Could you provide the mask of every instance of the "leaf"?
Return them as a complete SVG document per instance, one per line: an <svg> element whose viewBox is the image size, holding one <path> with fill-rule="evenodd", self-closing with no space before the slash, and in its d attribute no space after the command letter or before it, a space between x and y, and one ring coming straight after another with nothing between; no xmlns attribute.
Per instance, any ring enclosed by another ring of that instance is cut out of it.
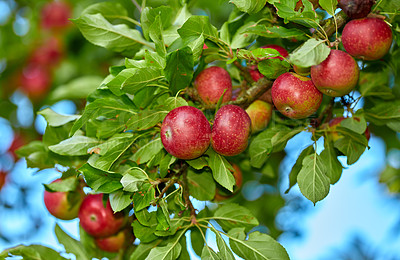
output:
<svg viewBox="0 0 400 260"><path fill-rule="evenodd" d="M142 146L130 159L134 161L138 164L142 164L148 162L149 160L163 149L163 147L160 136L159 137L155 139Z"/></svg>
<svg viewBox="0 0 400 260"><path fill-rule="evenodd" d="M168 153L167 153L162 160L161 159L159 170L161 179L162 178L163 178L168 174L168 170L171 165L177 160L177 158Z"/></svg>
<svg viewBox="0 0 400 260"><path fill-rule="evenodd" d="M123 94L122 89L121 91L122 86L127 79L133 76L134 76L137 71L137 68L130 68L128 67L120 72L112 79L106 83L105 84L112 92L114 94L118 96L124 95Z"/></svg>
<svg viewBox="0 0 400 260"><path fill-rule="evenodd" d="M74 191L77 189L79 182L77 178L73 176L74 177L70 177L57 182L53 182L49 184L44 184L45 190L49 192L67 192Z"/></svg>
<svg viewBox="0 0 400 260"><path fill-rule="evenodd" d="M220 233L213 227L211 227L211 229L214 233L216 236L216 241L219 251L218 253L217 253L220 259L229 260L234 260L235 258L231 250L223 239Z"/></svg>
<svg viewBox="0 0 400 260"><path fill-rule="evenodd" d="M67 260L67 258L62 257L58 252L50 248L41 245L37 245L33 244L32 245L26 246L22 245L7 249L4 251L0 253L0 257L5 257L2 259L15 259L15 256L20 256L24 257L21 259L34 260L45 260L49 259L56 260ZM14 258L5 258L8 256L12 257ZM83 260L86 259L85 257Z"/></svg>
<svg viewBox="0 0 400 260"><path fill-rule="evenodd" d="M329 178L331 184L335 184L340 178L342 173L343 167L342 165L337 158L337 155L332 142L331 142L327 140L325 142L325 149L321 152L320 157L323 163L326 167L329 170L325 173Z"/></svg>
<svg viewBox="0 0 400 260"><path fill-rule="evenodd" d="M156 232L155 228L157 225L157 223L154 223L156 224L152 226L148 226L142 225L138 220L134 220L136 221L133 221L132 226L135 237L136 237L141 240L141 244L144 243L148 243L153 241L157 239L159 237L154 234L155 230ZM156 218L156 212L153 212L154 218L155 220Z"/></svg>
<svg viewBox="0 0 400 260"><path fill-rule="evenodd" d="M126 125L127 130L132 130L136 131L145 130L150 128L162 121L168 112L169 111L160 111L148 110L144 110L134 115L133 115L127 123L127 127Z"/></svg>
<svg viewBox="0 0 400 260"><path fill-rule="evenodd" d="M52 145L48 147L52 152L62 155L69 156L75 156L88 155L88 149L93 147L100 143L100 141L94 138L84 136L76 135L75 135L70 138L63 141L55 145Z"/></svg>
<svg viewBox="0 0 400 260"><path fill-rule="evenodd" d="M298 175L302 168L304 158L309 155L315 153L313 145L310 145L301 152L292 168L290 173L289 176L289 186L285 193L288 193L293 186L297 183L297 179Z"/></svg>
<svg viewBox="0 0 400 260"><path fill-rule="evenodd" d="M202 250L201 257L202 260L222 260L214 250L207 245L205 245Z"/></svg>
<svg viewBox="0 0 400 260"><path fill-rule="evenodd" d="M149 183L144 183L141 187L139 191L134 193L133 198L133 204L135 212L139 211L149 206L151 202L155 199L155 190L153 186Z"/></svg>
<svg viewBox="0 0 400 260"><path fill-rule="evenodd" d="M355 116L348 118L347 118L340 122L340 126L347 128L350 130L359 134L363 134L366 130L367 126L367 123L364 117L364 116Z"/></svg>
<svg viewBox="0 0 400 260"><path fill-rule="evenodd" d="M83 77L76 78L65 84L59 86L50 92L48 98L53 102L60 100L67 99L81 99L85 98L99 87L102 81L102 77L98 76L81 76Z"/></svg>
<svg viewBox="0 0 400 260"><path fill-rule="evenodd" d="M243 59L257 61L263 61L263 60L281 56L279 52L276 50L272 48L259 48L252 50L248 50L242 49L238 50L237 55L238 58Z"/></svg>
<svg viewBox="0 0 400 260"><path fill-rule="evenodd" d="M307 27L313 28L317 28L319 21L318 16L315 11L311 2L306 0L302 1L303 7L299 11L295 11L295 8L297 1L291 0L281 0L273 3L273 5L276 7L278 16L284 19L285 24L289 22L289 21L300 24Z"/></svg>
<svg viewBox="0 0 400 260"><path fill-rule="evenodd" d="M155 44L156 51L161 57L165 57L167 52L166 50L164 41L162 33L163 27L161 21L161 15L157 15L154 20L149 29L149 36L151 39Z"/></svg>
<svg viewBox="0 0 400 260"><path fill-rule="evenodd" d="M115 213L123 210L128 207L131 203L132 202L131 195L122 191L118 191L111 193L109 197L110 199L110 203L111 207L114 212Z"/></svg>
<svg viewBox="0 0 400 260"><path fill-rule="evenodd" d="M213 26L211 24L208 16L190 16L178 31L179 35L184 39L187 40L191 40L198 39L202 34L205 38L216 41L218 38L218 30Z"/></svg>
<svg viewBox="0 0 400 260"><path fill-rule="evenodd" d="M174 96L178 91L187 87L190 83L193 77L194 72L193 69L194 64L193 61L193 54L191 48L187 46L181 49L179 49L173 52L168 54L166 61L165 75L170 84L169 87Z"/></svg>
<svg viewBox="0 0 400 260"><path fill-rule="evenodd" d="M201 201L205 201L212 200L215 196L215 194L216 186L212 176L211 173L205 171L200 174L196 173L192 170L188 170L188 172L187 176L190 194L195 198Z"/></svg>
<svg viewBox="0 0 400 260"><path fill-rule="evenodd" d="M122 186L120 182L121 176L120 174L109 172L103 171L95 168L86 163L78 169L83 175L88 186L92 188L95 192L110 193L122 188Z"/></svg>
<svg viewBox="0 0 400 260"><path fill-rule="evenodd" d="M325 41L311 38L289 55L290 62L299 67L303 67L305 68L320 64L323 61L327 58L330 53L330 49L325 43Z"/></svg>
<svg viewBox="0 0 400 260"><path fill-rule="evenodd" d="M318 154L314 153L305 157L303 161L303 166L298 175L297 180L301 193L308 199L314 203L314 204L319 201L326 197L329 192L330 186L330 181L326 174L327 174L327 169L324 163L321 158Z"/></svg>
<svg viewBox="0 0 400 260"><path fill-rule="evenodd" d="M192 167L197 170L200 170L208 165L207 159L204 157L198 157L198 158L190 160L186 160L187 163Z"/></svg>
<svg viewBox="0 0 400 260"><path fill-rule="evenodd" d="M345 155L347 156L347 164L350 165L355 163L361 156L364 152L366 147L366 145L358 141L350 136L344 136L338 140L334 143L334 147L335 147ZM358 135L360 139L364 138L366 142L366 137L362 135ZM355 136L356 134L352 135Z"/></svg>
<svg viewBox="0 0 400 260"><path fill-rule="evenodd" d="M186 100L181 97L168 97L163 103L168 109L168 111L170 111L178 107L183 106L188 106L188 104Z"/></svg>
<svg viewBox="0 0 400 260"><path fill-rule="evenodd" d="M332 16L335 14L335 10L337 9L338 0L319 0L319 4L326 12Z"/></svg>
<svg viewBox="0 0 400 260"><path fill-rule="evenodd" d="M400 101L396 99L396 101L387 102L383 102L379 103L371 108L372 109L365 109L365 114L367 122L368 121L370 121L378 125L381 125L393 120L400 120Z"/></svg>
<svg viewBox="0 0 400 260"><path fill-rule="evenodd" d="M290 39L303 40L307 39L306 37L306 33L301 30L295 28L291 28L289 29L282 26L278 26L268 27L264 25L258 25L247 28L244 33L249 33L258 35L267 38L283 38Z"/></svg>
<svg viewBox="0 0 400 260"><path fill-rule="evenodd" d="M233 170L232 166L222 155L218 154L215 152L210 148L206 153L209 155L208 164L212 171L212 174L215 180L216 181L221 185L230 191L233 192L233 187L235 184L235 180L233 174L232 175Z"/></svg>
<svg viewBox="0 0 400 260"><path fill-rule="evenodd" d="M291 67L289 63L285 60L281 61L280 59L268 59L262 61L258 63L258 70L267 78L271 79L275 79L281 75L282 74L289 71Z"/></svg>
<svg viewBox="0 0 400 260"><path fill-rule="evenodd" d="M171 242L166 245L167 246L162 246L156 247L151 250L149 254L146 258L146 260L156 260L177 259L179 256L181 252L181 246L176 240L175 242Z"/></svg>
<svg viewBox="0 0 400 260"><path fill-rule="evenodd" d="M160 6L156 8L151 8L147 7L142 10L140 20L144 36L148 39L149 35L150 28L158 15L160 18L160 24L164 27L161 29L166 29L172 25L172 20L174 15L173 10L170 6Z"/></svg>
<svg viewBox="0 0 400 260"><path fill-rule="evenodd" d="M243 12L245 12L251 14L259 12L265 5L267 1L268 0L230 0L231 3L235 4L238 9Z"/></svg>
<svg viewBox="0 0 400 260"><path fill-rule="evenodd" d="M201 227L197 227L192 229L191 228L190 237L191 241L191 245L194 251L197 255L202 255L202 251L204 250L205 246L205 239L199 229L201 229L204 235L206 233L206 229Z"/></svg>
<svg viewBox="0 0 400 260"><path fill-rule="evenodd" d="M261 260L289 260L289 256L284 247L271 237L267 234L263 234L257 231L250 233L246 241L246 235L243 228L234 228L228 232L229 242L232 249L236 254L244 259Z"/></svg>
<svg viewBox="0 0 400 260"><path fill-rule="evenodd" d="M163 240L159 239L149 243L141 243L139 244L131 255L130 258L130 260L145 260L145 259L151 250L159 245Z"/></svg>
<svg viewBox="0 0 400 260"><path fill-rule="evenodd" d="M140 69L136 69L134 74L127 79L126 79L122 85L122 91L126 93L133 94L134 94L143 88L147 86L151 86L155 84L156 82L164 77L162 74L161 70L154 68L138 68Z"/></svg>
<svg viewBox="0 0 400 260"><path fill-rule="evenodd" d="M166 231L167 230L170 228L170 219L168 209L166 204L164 200L160 200L158 204L157 211L156 210L157 221L158 223L156 227L156 230Z"/></svg>
<svg viewBox="0 0 400 260"><path fill-rule="evenodd" d="M140 49L142 45L150 45L143 38L139 31L131 28L124 24L114 25L110 23L100 14L86 14L76 19L71 19L73 21L86 39L93 44L103 47L115 52L120 52L125 54L128 56L133 56Z"/></svg>
<svg viewBox="0 0 400 260"><path fill-rule="evenodd" d="M43 116L46 120L49 125L53 127L56 127L61 126L69 122L74 121L80 117L81 116L75 115L65 115L59 114L54 111L50 108L46 108L38 112L38 114Z"/></svg>
<svg viewBox="0 0 400 260"><path fill-rule="evenodd" d="M127 16L128 14L127 10L119 3L118 2L114 3L108 2L103 2L99 3L93 4L88 7L82 11L82 15L87 14L95 14L99 13L103 15L103 16L107 18L107 17L111 18L116 17Z"/></svg>
<svg viewBox="0 0 400 260"><path fill-rule="evenodd" d="M75 255L77 259L88 260L92 259L88 257L88 253L86 251L84 247L80 242L76 240L71 237L66 233L56 224L55 228L55 232L57 239L64 247L67 253L71 253Z"/></svg>
<svg viewBox="0 0 400 260"><path fill-rule="evenodd" d="M226 231L228 231L233 228L238 227L242 227L245 229L246 233L259 224L258 220L254 217L252 213L246 208L237 204L228 203L230 204L225 204L218 208L215 213L213 219L215 219L222 228Z"/></svg>
<svg viewBox="0 0 400 260"><path fill-rule="evenodd" d="M144 182L148 181L148 177L145 172L141 169L137 167L134 167L125 172L123 177L121 179L121 183L123 187L123 190L131 192L135 192L138 191Z"/></svg>

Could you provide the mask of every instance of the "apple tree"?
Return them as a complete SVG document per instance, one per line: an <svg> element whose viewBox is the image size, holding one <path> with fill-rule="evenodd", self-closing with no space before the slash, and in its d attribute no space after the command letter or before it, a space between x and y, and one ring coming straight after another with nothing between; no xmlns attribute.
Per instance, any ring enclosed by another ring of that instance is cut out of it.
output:
<svg viewBox="0 0 400 260"><path fill-rule="evenodd" d="M276 239L283 232L275 224L276 212L283 207L292 187L298 185L303 196L314 204L329 195L330 186L339 181L344 167L337 157L345 156L350 168L369 147L368 143L371 133L383 139L388 145L387 149L399 147L400 116L399 47L399 1L323 0L234 0L203 3L183 0L153 1L103 1L86 6L71 20L86 40L115 54L107 75L86 95L86 102L79 115L64 115L47 108L37 112L46 119L47 125L42 141L34 141L18 149L16 153L25 158L29 167L41 169L63 166L62 177L55 182L46 185L47 207L56 216L79 206L79 212L73 212L80 222L80 241L70 237L58 226L54 229L59 242L79 260L105 257L113 259L189 259L188 246L202 259L235 259L234 254L244 259L290 259L285 249ZM240 192L243 183L254 180L277 187L280 179L279 165L285 156L285 146L289 140L305 132L304 147L291 170L285 194L267 194L254 201L247 200ZM44 259L50 255L58 259L65 259L51 249L36 245L12 248L3 252L2 256L22 255ZM388 166L381 178L393 191L398 191L399 169ZM211 248L206 237L207 232L215 233L217 250ZM61 100L75 94L78 88L69 92L56 87ZM261 232L260 226L267 226L269 233ZM186 234L190 234L191 245L187 243ZM51 24L51 16L43 25Z"/></svg>

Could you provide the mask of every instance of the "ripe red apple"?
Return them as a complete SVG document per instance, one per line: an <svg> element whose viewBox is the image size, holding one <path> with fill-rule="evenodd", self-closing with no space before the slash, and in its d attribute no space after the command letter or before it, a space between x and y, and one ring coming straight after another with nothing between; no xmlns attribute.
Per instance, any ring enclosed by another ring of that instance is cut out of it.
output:
<svg viewBox="0 0 400 260"><path fill-rule="evenodd" d="M42 66L36 65L31 63L26 67L24 68L20 77L20 82L21 90L28 95L28 97L35 99L42 98L45 93L47 92L50 87L51 83L51 74L49 70Z"/></svg>
<svg viewBox="0 0 400 260"><path fill-rule="evenodd" d="M44 202L47 209L53 216L59 219L66 220L70 220L78 217L79 208L85 195L82 190L79 190L74 192L54 192L44 191ZM68 196L77 196L74 199L74 205L68 200ZM60 182L62 179L57 179L52 182Z"/></svg>
<svg viewBox="0 0 400 260"><path fill-rule="evenodd" d="M316 88L323 93L329 96L336 97L344 96L352 91L356 85L358 81L359 75L359 68L354 58L344 51L338 50L333 49L325 60L319 64L311 67L311 78Z"/></svg>
<svg viewBox="0 0 400 260"><path fill-rule="evenodd" d="M217 111L212 129L211 145L216 153L226 156L233 156L239 154L244 151L247 147L248 143L248 139L251 132L251 120L249 116L244 109L238 106L234 105L225 105Z"/></svg>
<svg viewBox="0 0 400 260"><path fill-rule="evenodd" d="M107 252L111 252L115 253L120 251L121 249L126 248L129 244L133 242L135 238L131 230L125 229L124 229L115 234L108 237L100 238L95 238L95 242L98 247L102 250Z"/></svg>
<svg viewBox="0 0 400 260"><path fill-rule="evenodd" d="M392 35L392 31L389 25L385 23L382 19L376 18L367 18L357 19L349 21L345 26L342 33L342 41L344 49L351 55L354 57L366 60L376 60L382 58L389 50L392 43L393 36Z"/></svg>
<svg viewBox="0 0 400 260"><path fill-rule="evenodd" d="M226 70L221 67L213 66L205 69L199 73L194 82L194 86L196 89L200 98L206 104L216 104L223 94L223 103L231 100L232 96L232 82L231 78L229 74Z"/></svg>
<svg viewBox="0 0 400 260"><path fill-rule="evenodd" d="M233 193L219 189L217 186L216 191L216 193L214 199L216 201L222 201L227 199L231 197L235 194L241 189L243 181L243 175L241 170L239 166L233 163L232 162L232 166L234 170L233 173L233 177L234 175L236 185L234 188L234 189Z"/></svg>
<svg viewBox="0 0 400 260"><path fill-rule="evenodd" d="M342 135L336 131L337 126L340 126L340 123L345 119L347 118L343 117L336 117L338 118L333 118L329 123L329 130L330 128L329 134L332 141L334 142L342 137ZM369 141L370 137L370 132L368 127L367 127L364 133L364 134L368 141ZM356 117L353 118L358 121L360 120L360 119Z"/></svg>
<svg viewBox="0 0 400 260"><path fill-rule="evenodd" d="M16 133L15 132L13 140L8 150L11 154L16 162L17 158L18 160L18 156L16 154L16 150L18 149L27 143L25 139L26 138L21 135Z"/></svg>
<svg viewBox="0 0 400 260"><path fill-rule="evenodd" d="M354 19L363 18L367 16L371 11L371 9L375 2L374 0L339 0L338 3L339 6L349 18Z"/></svg>
<svg viewBox="0 0 400 260"><path fill-rule="evenodd" d="M288 72L281 75L274 81L271 92L274 105L283 115L293 119L300 119L308 117L317 111L322 101L322 93L316 89L311 79L291 72Z"/></svg>
<svg viewBox="0 0 400 260"><path fill-rule="evenodd" d="M172 155L180 159L185 159L187 160L196 158L202 155L206 151L210 144L211 136L211 128L209 123L202 111L194 107L188 106L181 106L170 111L164 119L161 128L161 140L165 149Z"/></svg>
<svg viewBox="0 0 400 260"><path fill-rule="evenodd" d="M0 191L4 185L5 185L7 176L7 173L3 171L0 171Z"/></svg>
<svg viewBox="0 0 400 260"><path fill-rule="evenodd" d="M265 129L268 124L271 118L272 114L273 106L269 103L265 102L261 100L257 100L250 104L250 105L246 110L251 120L251 126L252 132L256 132Z"/></svg>
<svg viewBox="0 0 400 260"><path fill-rule="evenodd" d="M115 234L125 225L126 221L126 217L122 212L118 212L114 214L111 208L109 200L107 200L106 207L103 203L103 194L91 194L86 196L81 205L78 215L82 228L90 235L94 237L108 237Z"/></svg>
<svg viewBox="0 0 400 260"><path fill-rule="evenodd" d="M29 62L32 64L37 64L41 66L48 67L57 66L55 65L59 64L62 58L63 54L63 48L61 40L55 37L54 37L47 39L44 43L34 50L30 57Z"/></svg>
<svg viewBox="0 0 400 260"><path fill-rule="evenodd" d="M63 29L69 26L71 23L68 19L72 17L71 10L71 8L67 3L59 1L53 1L55 2L50 2L45 4L42 9L41 12L41 24L42 28L47 29Z"/></svg>

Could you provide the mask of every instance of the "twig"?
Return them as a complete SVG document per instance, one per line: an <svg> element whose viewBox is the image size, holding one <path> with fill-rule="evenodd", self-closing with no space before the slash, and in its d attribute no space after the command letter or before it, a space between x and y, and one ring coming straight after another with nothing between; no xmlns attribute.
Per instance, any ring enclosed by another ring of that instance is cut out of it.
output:
<svg viewBox="0 0 400 260"><path fill-rule="evenodd" d="M133 3L139 11L141 13L142 12L142 8L141 7L136 0L132 0Z"/></svg>
<svg viewBox="0 0 400 260"><path fill-rule="evenodd" d="M187 170L185 170L182 175L182 181L178 181L178 182L183 188L183 195L185 202L186 206L190 209L191 221L192 224L196 224L197 223L196 216L196 210L190 200L189 195L189 189L187 175Z"/></svg>

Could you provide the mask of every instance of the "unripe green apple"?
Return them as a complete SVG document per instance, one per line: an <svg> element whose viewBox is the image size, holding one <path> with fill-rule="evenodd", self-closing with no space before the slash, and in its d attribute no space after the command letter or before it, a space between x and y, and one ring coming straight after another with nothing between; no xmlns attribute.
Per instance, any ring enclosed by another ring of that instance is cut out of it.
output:
<svg viewBox="0 0 400 260"><path fill-rule="evenodd" d="M337 97L343 96L351 92L357 84L359 76L359 68L354 58L344 51L338 50L333 49L325 60L319 64L311 67L311 78L313 82L317 89L328 96Z"/></svg>
<svg viewBox="0 0 400 260"><path fill-rule="evenodd" d="M209 105L212 104L216 104L222 95L223 95L222 103L230 101L232 97L232 82L231 78L229 74L226 70L222 68L217 66L213 66L205 69L199 73L194 82L194 86L197 91L199 96L204 103Z"/></svg>
<svg viewBox="0 0 400 260"><path fill-rule="evenodd" d="M251 126L252 132L255 132L263 130L268 124L271 118L272 114L273 107L271 104L261 100L255 100L246 110L251 120Z"/></svg>
<svg viewBox="0 0 400 260"><path fill-rule="evenodd" d="M209 123L202 111L194 107L188 106L181 106L170 111L164 119L161 128L161 140L164 147L170 154L180 159L185 159L187 160L196 158L202 155L206 151L210 144L211 136L211 128Z"/></svg>
<svg viewBox="0 0 400 260"><path fill-rule="evenodd" d="M365 18L352 20L345 25L342 34L342 41L344 49L352 56L358 58L366 60L376 60L382 58L389 50L391 46L393 37L392 35L392 31L389 25L385 23L382 19L376 18Z"/></svg>
<svg viewBox="0 0 400 260"><path fill-rule="evenodd" d="M78 190L73 192L54 192L44 191L44 202L47 209L53 216L59 219L66 220L70 220L75 219L78 215L79 210L82 202L85 196L82 190ZM74 199L75 204L68 200L68 196L77 196ZM56 179L51 183L59 182L62 180L60 179Z"/></svg>
<svg viewBox="0 0 400 260"><path fill-rule="evenodd" d="M315 87L311 79L291 72L288 72L281 75L274 81L271 92L274 105L283 115L293 119L300 119L308 117L317 111L322 101L323 94L317 89Z"/></svg>
<svg viewBox="0 0 400 260"><path fill-rule="evenodd" d="M247 147L248 143L248 139L250 135L251 131L251 120L249 116L244 109L238 106L234 105L225 105L217 111L212 129L212 134L211 143L214 150L216 153L226 156L233 156L239 154L244 151Z"/></svg>

